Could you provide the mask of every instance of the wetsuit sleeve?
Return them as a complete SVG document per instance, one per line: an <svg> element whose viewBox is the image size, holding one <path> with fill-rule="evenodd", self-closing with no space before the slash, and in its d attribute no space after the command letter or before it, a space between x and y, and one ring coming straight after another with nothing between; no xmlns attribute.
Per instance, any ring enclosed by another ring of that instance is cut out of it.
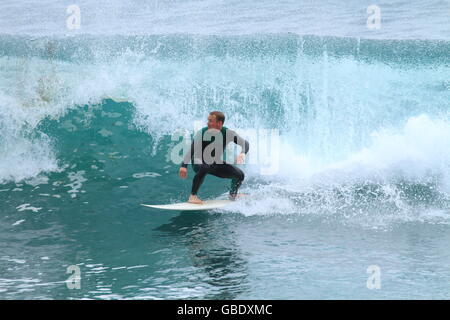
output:
<svg viewBox="0 0 450 320"><path fill-rule="evenodd" d="M181 163L181 167L187 168L188 163L190 162L194 154L194 149L195 141L200 138L201 134L201 131L199 131L195 136L187 153L185 154L183 159Z"/></svg>
<svg viewBox="0 0 450 320"><path fill-rule="evenodd" d="M241 151L241 152L245 152L243 153L247 154L249 150L249 142L240 136L234 131L232 131L233 135L233 141L242 148Z"/></svg>
<svg viewBox="0 0 450 320"><path fill-rule="evenodd" d="M194 150L194 140L193 140L189 149L187 153L185 154L183 159L181 163L181 167L186 168L189 162L192 157Z"/></svg>

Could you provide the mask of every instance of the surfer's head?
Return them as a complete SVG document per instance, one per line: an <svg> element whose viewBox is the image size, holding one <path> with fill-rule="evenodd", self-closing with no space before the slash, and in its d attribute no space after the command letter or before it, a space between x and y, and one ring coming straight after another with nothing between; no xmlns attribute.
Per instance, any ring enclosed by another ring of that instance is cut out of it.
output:
<svg viewBox="0 0 450 320"><path fill-rule="evenodd" d="M224 122L225 120L225 116L222 112L218 111L213 111L209 113L207 125L208 127L208 129L214 129L221 130Z"/></svg>

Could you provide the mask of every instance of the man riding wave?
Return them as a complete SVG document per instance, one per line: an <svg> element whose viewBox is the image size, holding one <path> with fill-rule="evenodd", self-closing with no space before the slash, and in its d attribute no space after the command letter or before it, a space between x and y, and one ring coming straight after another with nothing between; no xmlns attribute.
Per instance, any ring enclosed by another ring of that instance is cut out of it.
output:
<svg viewBox="0 0 450 320"><path fill-rule="evenodd" d="M241 147L241 152L236 159L236 163L240 164L244 163L245 157L249 150L249 145L248 141L239 136L235 131L223 126L225 119L225 115L219 111L214 111L209 114L208 119L207 126L198 131L194 137L189 150L184 156L179 172L180 178L187 178L187 166L190 161L196 174L193 179L191 193L188 202L198 204L203 204L202 200L198 198L197 193L207 174L211 174L218 177L231 179L231 186L229 192L229 199L234 200L239 196L237 192L244 179L244 174L242 170L222 160L223 153L228 143L233 141Z"/></svg>

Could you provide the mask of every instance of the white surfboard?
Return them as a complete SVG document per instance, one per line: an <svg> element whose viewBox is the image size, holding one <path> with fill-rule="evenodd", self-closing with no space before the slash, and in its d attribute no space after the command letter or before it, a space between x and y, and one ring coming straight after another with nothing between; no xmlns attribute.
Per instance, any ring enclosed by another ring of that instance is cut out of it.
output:
<svg viewBox="0 0 450 320"><path fill-rule="evenodd" d="M195 204L186 202L180 203L169 204L161 205L156 205L140 204L143 206L159 209L166 210L190 211L208 210L220 208L235 201L229 200L204 200L202 204Z"/></svg>

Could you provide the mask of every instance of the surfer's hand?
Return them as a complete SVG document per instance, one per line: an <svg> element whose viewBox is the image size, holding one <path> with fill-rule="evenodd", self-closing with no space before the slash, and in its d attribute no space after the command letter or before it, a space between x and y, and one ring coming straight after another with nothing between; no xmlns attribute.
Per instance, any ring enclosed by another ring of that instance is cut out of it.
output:
<svg viewBox="0 0 450 320"><path fill-rule="evenodd" d="M179 173L180 177L184 179L187 177L187 168L181 167Z"/></svg>
<svg viewBox="0 0 450 320"><path fill-rule="evenodd" d="M245 161L245 153L240 153L236 159L236 163L239 164L243 164Z"/></svg>

